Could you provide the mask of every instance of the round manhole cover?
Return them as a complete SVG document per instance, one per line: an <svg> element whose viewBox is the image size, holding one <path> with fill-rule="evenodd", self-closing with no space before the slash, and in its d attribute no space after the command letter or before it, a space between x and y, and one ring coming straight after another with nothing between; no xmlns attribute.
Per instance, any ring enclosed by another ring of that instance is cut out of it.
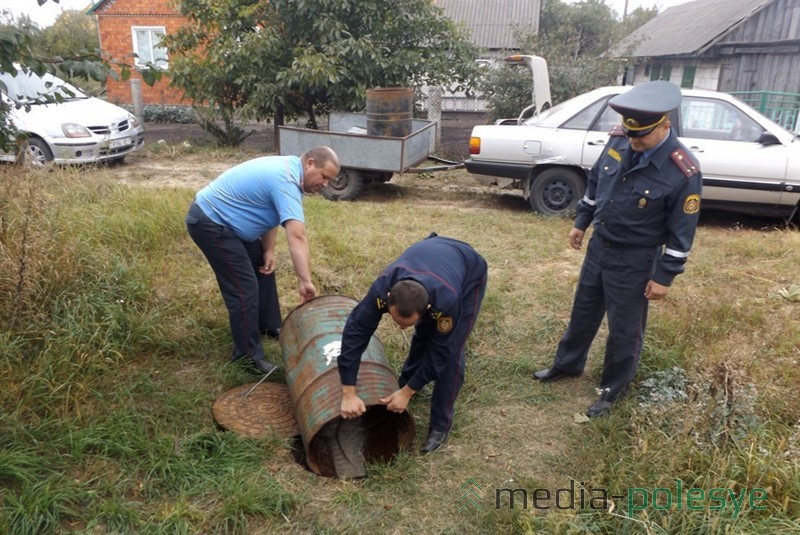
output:
<svg viewBox="0 0 800 535"><path fill-rule="evenodd" d="M274 433L279 436L288 438L300 434L295 418L288 387L278 383L262 383L257 386L253 383L239 386L225 392L213 403L212 412L215 420L222 428L247 437L262 438Z"/></svg>

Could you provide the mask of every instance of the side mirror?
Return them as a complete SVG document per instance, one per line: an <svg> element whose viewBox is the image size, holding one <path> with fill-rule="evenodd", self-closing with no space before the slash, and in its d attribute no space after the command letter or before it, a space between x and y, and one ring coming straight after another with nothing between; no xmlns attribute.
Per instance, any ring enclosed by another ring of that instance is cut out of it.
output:
<svg viewBox="0 0 800 535"><path fill-rule="evenodd" d="M759 143L766 146L781 144L777 137L773 134L766 131L763 131L757 141Z"/></svg>

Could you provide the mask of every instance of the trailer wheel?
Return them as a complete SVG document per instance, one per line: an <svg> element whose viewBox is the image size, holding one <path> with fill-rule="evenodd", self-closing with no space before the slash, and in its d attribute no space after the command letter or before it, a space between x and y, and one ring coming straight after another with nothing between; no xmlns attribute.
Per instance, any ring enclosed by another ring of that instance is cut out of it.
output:
<svg viewBox="0 0 800 535"><path fill-rule="evenodd" d="M322 188L321 192L324 197L330 200L351 200L357 197L361 191L364 181L364 177L361 171L352 169L342 168L339 173L334 179L330 181L326 187Z"/></svg>
<svg viewBox="0 0 800 535"><path fill-rule="evenodd" d="M578 201L582 198L585 192L585 183L580 174L573 170L561 167L554 167L544 171L534 178L530 192L530 204L533 210L548 216L569 216L575 213Z"/></svg>

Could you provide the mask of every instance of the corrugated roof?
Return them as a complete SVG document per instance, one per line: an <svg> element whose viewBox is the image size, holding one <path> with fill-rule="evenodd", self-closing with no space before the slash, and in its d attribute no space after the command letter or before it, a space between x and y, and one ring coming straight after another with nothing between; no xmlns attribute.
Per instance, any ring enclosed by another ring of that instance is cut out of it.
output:
<svg viewBox="0 0 800 535"><path fill-rule="evenodd" d="M534 31L538 31L539 15L541 0L435 0L436 5L442 8L448 17L457 22L463 22L471 31L472 43L483 48L498 49L514 48L518 46L513 40L513 27L530 25Z"/></svg>
<svg viewBox="0 0 800 535"><path fill-rule="evenodd" d="M608 55L615 56L652 57L662 56L691 55L701 51L755 13L774 0L695 0L695 1L670 8L661 13L629 35L611 49ZM631 46L633 52L626 51Z"/></svg>

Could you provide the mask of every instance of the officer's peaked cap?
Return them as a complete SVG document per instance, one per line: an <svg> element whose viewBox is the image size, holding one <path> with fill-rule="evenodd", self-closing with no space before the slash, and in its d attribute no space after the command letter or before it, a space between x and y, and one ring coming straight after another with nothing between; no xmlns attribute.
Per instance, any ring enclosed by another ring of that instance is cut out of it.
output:
<svg viewBox="0 0 800 535"><path fill-rule="evenodd" d="M640 137L648 134L666 119L666 114L679 106L682 98L680 88L671 82L663 81L653 81L635 86L628 91L618 95L609 100L609 106L622 115L622 125L625 135L632 137Z"/></svg>

